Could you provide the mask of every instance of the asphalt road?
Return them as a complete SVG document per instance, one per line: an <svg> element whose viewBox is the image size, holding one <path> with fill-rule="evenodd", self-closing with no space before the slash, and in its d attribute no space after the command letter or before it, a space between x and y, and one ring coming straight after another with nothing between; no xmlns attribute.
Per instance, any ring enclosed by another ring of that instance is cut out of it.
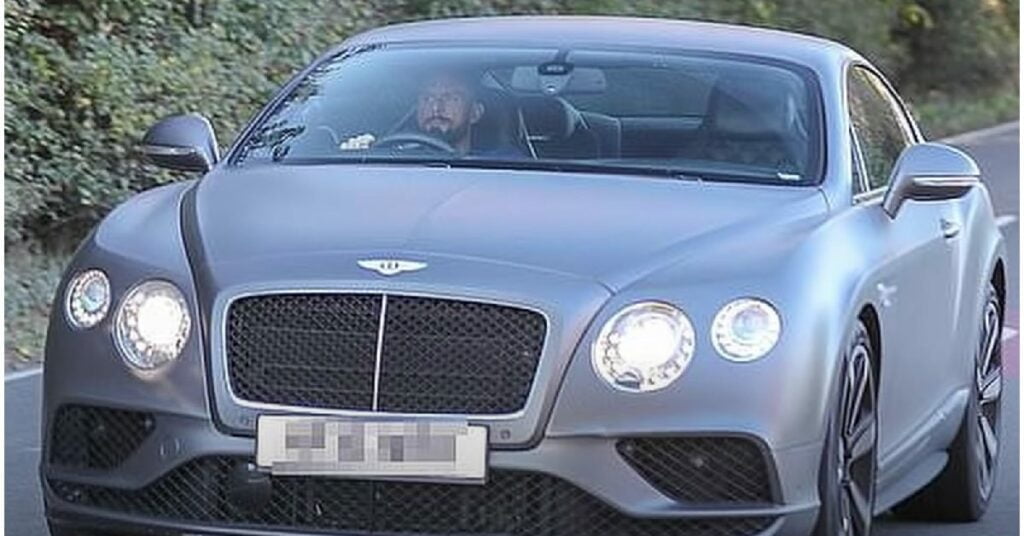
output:
<svg viewBox="0 0 1024 536"><path fill-rule="evenodd" d="M1011 297L1009 302L1008 329L1004 336L1004 360L1008 372L1004 401L1001 465L994 497L988 513L981 522L969 524L932 524L910 523L885 517L878 519L875 536L1008 536L1018 534L1019 476L1019 354L1016 333L1019 322L1018 283L1019 229L1018 224L1019 172L1018 127L1003 127L952 141L973 155L981 166L1010 248ZM41 377L38 373L5 378L5 440L5 533L14 536L43 536L47 534L43 520L37 472L39 453L39 436Z"/></svg>

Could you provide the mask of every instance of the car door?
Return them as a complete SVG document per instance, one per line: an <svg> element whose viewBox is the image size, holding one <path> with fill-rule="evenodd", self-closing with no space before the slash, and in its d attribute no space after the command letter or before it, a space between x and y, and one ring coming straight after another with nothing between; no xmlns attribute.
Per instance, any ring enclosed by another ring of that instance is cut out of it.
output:
<svg viewBox="0 0 1024 536"><path fill-rule="evenodd" d="M873 284L878 297L882 344L882 359L879 395L880 416L884 423L879 439L879 450L884 466L885 456L918 433L949 393L946 389L954 323L954 255L958 236L951 213L953 201L929 202L909 201L902 206L894 219L886 215L878 203L888 186L891 173L902 150L919 140L902 105L882 79L867 67L854 67L848 73L847 94L861 190L855 198L863 202L870 214L872 247L881 262Z"/></svg>

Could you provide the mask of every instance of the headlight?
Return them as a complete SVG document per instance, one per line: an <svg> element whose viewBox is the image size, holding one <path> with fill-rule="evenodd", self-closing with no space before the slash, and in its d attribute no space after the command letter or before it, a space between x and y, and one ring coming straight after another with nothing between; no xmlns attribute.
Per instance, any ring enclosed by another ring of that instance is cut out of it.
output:
<svg viewBox="0 0 1024 536"><path fill-rule="evenodd" d="M115 329L115 338L125 360L134 367L144 370L152 370L178 357L184 345L190 329L190 318L185 300L181 292L172 284L166 281L152 280L141 283L131 290L121 303L117 313Z"/></svg>
<svg viewBox="0 0 1024 536"><path fill-rule="evenodd" d="M613 387L630 392L648 392L658 390L668 386L684 372L693 356L695 340L692 324L682 311L668 304L656 302L643 302L626 307L609 319L602 328L592 348L592 363L599 375Z"/></svg>
<svg viewBox="0 0 1024 536"><path fill-rule="evenodd" d="M750 298L741 298L726 304L717 314L712 324L711 337L715 348L726 359L743 362L757 359L768 353L778 341L781 331L781 320L773 306L762 300Z"/></svg>
<svg viewBox="0 0 1024 536"><path fill-rule="evenodd" d="M73 277L67 287L65 303L65 310L68 321L74 328L90 328L102 321L109 309L111 296L109 282L107 276L100 270L92 269L80 273Z"/></svg>

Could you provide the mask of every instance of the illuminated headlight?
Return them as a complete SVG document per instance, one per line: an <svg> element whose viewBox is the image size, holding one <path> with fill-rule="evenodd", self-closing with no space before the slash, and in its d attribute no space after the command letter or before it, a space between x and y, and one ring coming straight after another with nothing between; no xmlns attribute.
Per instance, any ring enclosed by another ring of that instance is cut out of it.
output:
<svg viewBox="0 0 1024 536"><path fill-rule="evenodd" d="M749 298L741 298L726 304L717 314L712 325L711 336L714 347L726 359L743 362L757 359L768 353L775 345L781 333L781 320L774 307L765 301Z"/></svg>
<svg viewBox="0 0 1024 536"><path fill-rule="evenodd" d="M628 306L609 319L602 328L592 348L592 362L595 369L604 380L617 389L634 392L649 392L665 388L682 375L693 357L695 340L692 324L682 311L668 304L656 302L644 302Z"/></svg>
<svg viewBox="0 0 1024 536"><path fill-rule="evenodd" d="M68 321L74 328L90 328L102 321L109 309L111 296L109 280L101 270L92 269L79 273L69 282L66 293L65 310Z"/></svg>
<svg viewBox="0 0 1024 536"><path fill-rule="evenodd" d="M188 336L190 325L190 316L182 293L172 284L165 281L151 280L140 284L129 292L118 309L115 328L115 338L124 358L130 365L143 370L153 370L178 357Z"/></svg>

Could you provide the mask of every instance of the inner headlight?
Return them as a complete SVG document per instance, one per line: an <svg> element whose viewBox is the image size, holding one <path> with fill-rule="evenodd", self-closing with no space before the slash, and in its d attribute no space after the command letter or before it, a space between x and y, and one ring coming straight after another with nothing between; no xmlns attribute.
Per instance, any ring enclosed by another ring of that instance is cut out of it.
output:
<svg viewBox="0 0 1024 536"><path fill-rule="evenodd" d="M781 320L773 306L762 300L750 298L741 298L726 304L717 314L713 322L711 336L715 348L726 359L743 362L757 359L768 353L778 341L781 331Z"/></svg>
<svg viewBox="0 0 1024 536"><path fill-rule="evenodd" d="M592 348L592 363L599 375L612 386L618 389L634 392L649 392L665 388L682 375L689 364L694 352L695 338L692 324L682 311L671 305L658 302L644 302L628 306L618 312L604 324Z"/></svg>
<svg viewBox="0 0 1024 536"><path fill-rule="evenodd" d="M190 318L185 300L181 292L171 282L151 280L142 283L131 290L121 303L117 313L115 328L115 338L125 360L134 367L144 370L152 370L178 357L187 339L190 327Z"/></svg>
<svg viewBox="0 0 1024 536"><path fill-rule="evenodd" d="M111 296L109 280L103 271L92 269L78 274L71 279L67 287L65 305L65 310L69 323L75 328L90 328L99 323L106 315L109 308Z"/></svg>

